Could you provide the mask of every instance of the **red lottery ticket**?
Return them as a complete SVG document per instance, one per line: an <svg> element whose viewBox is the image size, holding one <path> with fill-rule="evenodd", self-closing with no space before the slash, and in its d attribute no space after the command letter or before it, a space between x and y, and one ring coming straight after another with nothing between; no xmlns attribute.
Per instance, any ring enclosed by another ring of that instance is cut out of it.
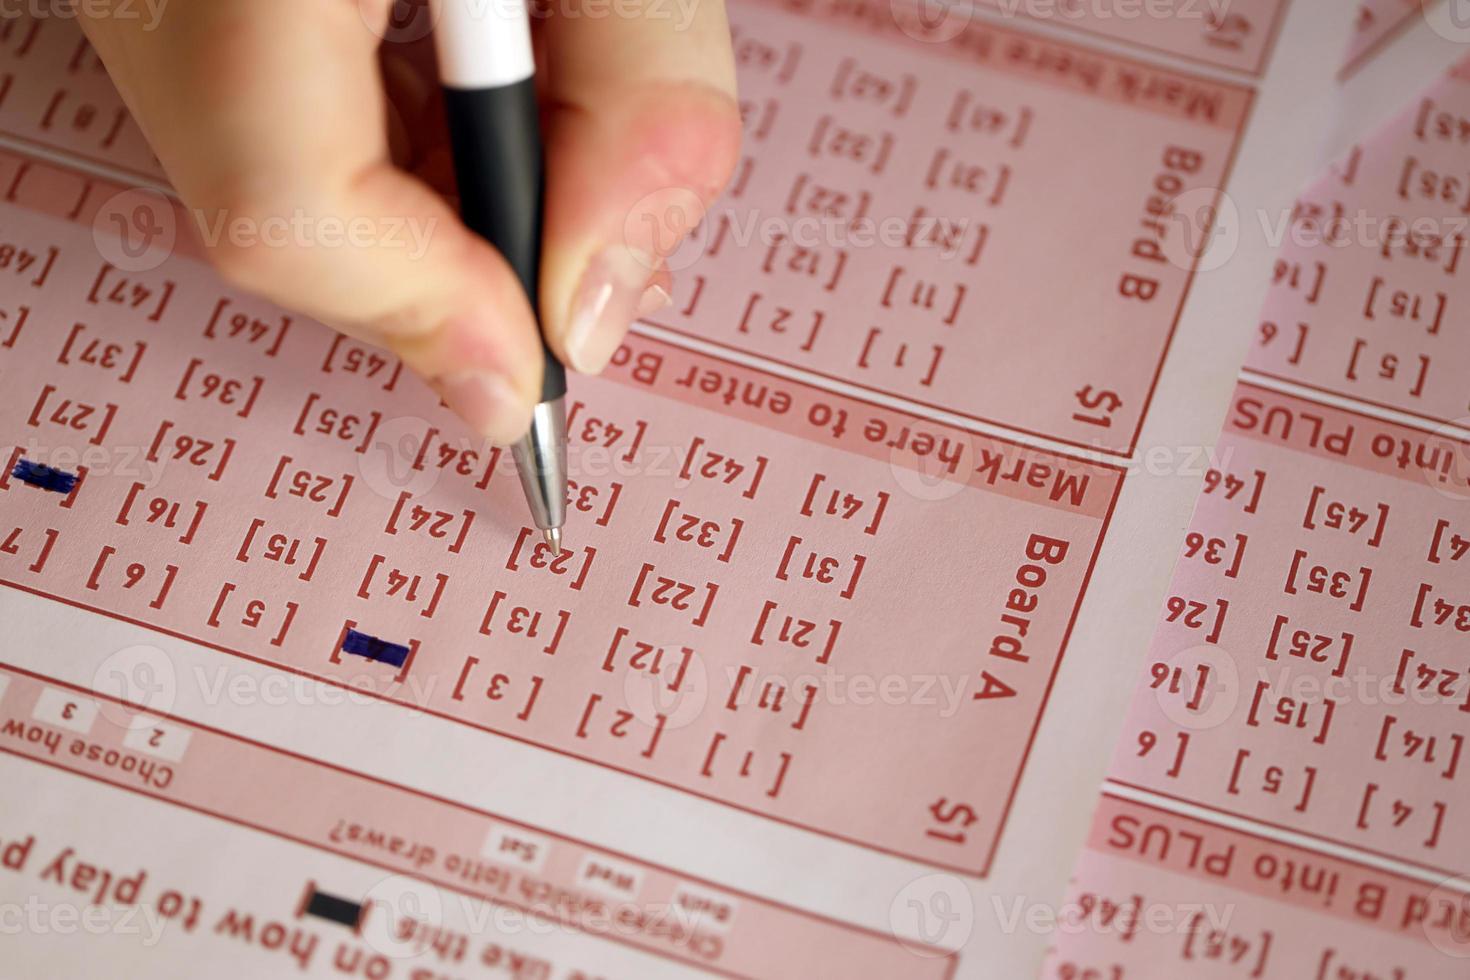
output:
<svg viewBox="0 0 1470 980"><path fill-rule="evenodd" d="M1460 832L1467 803L1460 771L1470 697L1462 665L1470 635L1470 433L1461 306L1470 298L1457 271L1466 233L1465 202L1457 188L1470 86L1463 62L1309 188L1292 211L1256 337L1189 530L1074 889L1079 928L1051 962L1050 977L1146 977L1160 960L1199 976L1463 977L1470 854Z"/></svg>
<svg viewBox="0 0 1470 980"><path fill-rule="evenodd" d="M744 1L731 12L745 144L728 193L674 257L675 303L636 328L601 377L572 379L566 549L553 554L529 525L509 455L474 436L395 357L222 283L208 268L210 246L241 227L204 221L179 201L76 25L51 16L7 18L0 36L0 585L8 636L0 660L0 913L20 923L23 972L189 975L205 960L225 974L396 977L1019 977L1035 975L1055 932L1030 914L1060 904L1141 650L1173 557L1173 535L1202 479L1228 524L1249 504L1276 533L1202 528L1197 567L1238 581L1299 551L1276 654L1288 664L1300 629L1347 631L1389 591L1418 588L1370 558L1422 535L1416 484L1373 451L1375 437L1455 414L1451 372L1413 371L1414 356L1454 358L1452 323L1430 333L1435 276L1453 278L1456 248L1424 244L1374 295L1384 324L1355 362L1364 391L1405 419L1363 419L1335 403L1314 447L1276 435L1320 386L1343 391L1331 326L1264 328L1230 417L1250 446L1223 469L1202 463L1239 356L1221 317L1255 315L1272 265L1267 240L1223 216L1236 199L1291 198L1313 164L1314 133L1291 121L1299 99L1328 92L1347 23L1328 3L1170 4L1133 26L1119 9L992 4L935 11L899 3ZM1415 795L1412 821L1393 809L1410 788L1386 782L1353 832L1354 786L1321 783L1312 797L1333 813L1294 823L1408 861L1432 832L1453 849L1452 821ZM1373 730L1311 710L1278 723L1284 690L1242 690L1266 726L1240 743L1269 757L1279 728L1305 743L1345 731L1339 752L1402 754L1409 721ZM1256 613L1222 589L1191 582L1167 607L1204 659L1174 664L1184 685ZM1266 757L1240 763L1241 807L1211 797L1232 749L1199 737L1187 791L1226 811L1264 805L1285 826L1294 795L1258 799ZM1442 631L1437 602L1458 602L1452 576L1424 576L1423 628ZM371 233L412 251L434 232L406 216ZM308 218L254 233L347 237L353 226ZM1323 481L1288 462L1308 450L1363 477ZM1128 783L1146 787L1174 745L1163 730ZM1454 177L1426 146L1405 186ZM1308 499L1315 532L1270 507ZM1439 544L1449 563L1459 531L1447 507ZM1347 460L1332 455L1346 425L1360 431ZM1305 256L1277 282L1312 285ZM1430 755L1450 765L1448 729ZM1352 179L1379 173L1365 151Z"/></svg>
<svg viewBox="0 0 1470 980"><path fill-rule="evenodd" d="M1359 6L1352 37L1342 69L1342 74L1351 74L1376 55L1413 21L1432 0L1362 0Z"/></svg>

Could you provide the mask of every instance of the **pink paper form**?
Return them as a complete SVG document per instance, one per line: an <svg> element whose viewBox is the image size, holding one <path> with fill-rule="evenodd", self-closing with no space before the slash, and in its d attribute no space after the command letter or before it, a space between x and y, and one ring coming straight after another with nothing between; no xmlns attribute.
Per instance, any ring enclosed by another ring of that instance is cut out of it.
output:
<svg viewBox="0 0 1470 980"><path fill-rule="evenodd" d="M1196 264L1187 227L1169 216L1166 202L1179 195L1208 206L1224 182L1253 97L1249 90L974 22L945 45L907 35L887 5L797 6L799 20L762 1L742 6L735 33L749 148L727 198L686 248L704 259L678 282L674 305L655 324L933 408L1071 444L1128 456L1134 446ZM784 24L852 30L842 46L806 44ZM1051 289L1034 274L1051 268L1070 288Z"/></svg>
<svg viewBox="0 0 1470 980"><path fill-rule="evenodd" d="M679 280L675 306L655 324L957 415L1126 457L1134 448L1202 244L1165 207L1175 197L1210 206L1223 185L1252 100L1249 88L1175 72L976 21L941 28L935 39L885 5L782 6L757 0L741 6L734 24L748 149L725 200L673 262L681 268L701 261ZM90 158L106 153L147 174L157 169L132 127L110 123L123 108L91 55L57 33L16 31L9 40L15 65L64 62L67 69L51 98L0 99L0 117L11 132ZM826 23L848 32L845 46L803 44L793 29L821 31ZM1040 267L1056 267L1070 289L1014 288ZM1066 214L1054 234L1036 234L1041 215Z"/></svg>
<svg viewBox="0 0 1470 980"><path fill-rule="evenodd" d="M584 530L572 550L551 556L519 519L511 461L465 440L450 417L382 355L229 294L178 260L139 275L94 260L88 226L16 211L11 220L17 247L56 259L26 265L30 314L2 339L17 376L35 379L8 407L12 458L77 469L82 478L65 497L4 479L11 534L5 581L251 658L361 687L448 719L536 743L867 846L983 871L1117 488L1119 471L964 433L648 340L630 341L607 380L585 383L570 406L575 513ZM17 157L4 162L14 201L79 202L108 199L115 189ZM845 686L894 672L883 663L903 647L902 683L933 685L928 707ZM402 668L368 664L340 650L349 628L410 648ZM972 573L961 580L924 556L935 534L963 550ZM893 733L955 753L953 764L914 768ZM962 833L933 818L938 800L973 812ZM1005 627L1009 593L1023 588L1027 612ZM940 711L944 698L959 706L991 701L990 711ZM105 309L113 326L104 338L89 324ZM868 761L862 769L831 765L855 752ZM958 482L927 483L922 468ZM982 739L997 724L1011 738ZM874 780L889 789L875 806Z"/></svg>
<svg viewBox="0 0 1470 980"><path fill-rule="evenodd" d="M1404 29L1430 4L1433 0L1362 0L1359 6L1354 33L1341 71L1344 76L1351 74L1372 58Z"/></svg>
<svg viewBox="0 0 1470 980"><path fill-rule="evenodd" d="M1215 204L1253 106L1253 89L976 19L941 37L891 5L749 3L733 11L748 146L729 198L692 242L702 261L679 274L677 302L652 335L631 338L604 379L579 381L572 410L574 551L551 556L519 522L523 507L508 460L474 440L390 357L218 285L173 206L97 175L96 164L154 178L159 171L86 46L56 22L0 33L6 71L56 79L0 96L0 126L24 149L0 153L5 202L0 333L6 475L23 463L50 465L79 477L65 494L0 479L0 578L14 589L194 642L242 663L327 682L395 707L396 723L502 736L865 850L968 875L989 875L1192 279L1197 243L1168 213L1171 198ZM148 788L63 752L49 766L127 786L183 834L202 810L297 844L294 861L344 855L376 872L403 868L330 839L338 805L283 814L254 811L210 774L243 770L280 789L319 779L401 825L416 818L444 828L420 842L445 855L488 848L502 877L518 865L479 837L507 821L529 835L551 832L426 796L405 781L369 780L151 706L165 730L187 732L176 785ZM747 894L733 908L706 902L684 946L653 924L618 945L725 976L810 976L809 946L850 976L945 976L960 960ZM8 772L30 773L58 719L45 710L84 697L63 673L10 666ZM556 851L599 854L606 876L555 878L639 910L659 906L681 872L570 840ZM243 894L277 916L297 907L302 884ZM351 654L356 633L406 648L401 665ZM897 235L873 244L821 239L832 227ZM46 833L46 822L0 822L0 842ZM158 228L170 236L172 255L132 246ZM610 895L603 877L651 884ZM756 920L723 934L717 913ZM75 733L114 744L106 728Z"/></svg>
<svg viewBox="0 0 1470 980"><path fill-rule="evenodd" d="M749 895L737 895L668 870L353 773L189 722L133 713L118 702L21 672L3 670L0 734L6 752L80 774L248 828L394 872L419 875L442 888L528 912L650 952L702 973L706 967L722 975L802 977L836 965L847 975L946 977L954 964L946 957L917 958L887 934L874 934ZM423 946L442 940L441 958L451 969L467 960L470 941L423 935ZM294 896L281 895L270 913L301 923L305 909L285 905ZM179 917L189 933L213 919L213 907ZM252 773L249 782L230 778L243 770ZM278 805L286 797L298 800L292 808ZM47 735L65 735L53 745Z"/></svg>
<svg viewBox="0 0 1470 980"><path fill-rule="evenodd" d="M1264 71L1286 3L1275 0L1237 0L1226 5L1199 0L1169 0L1147 4L1118 0L983 0L989 5L1011 16L1027 17L1146 49L1170 54L1190 61L1260 76Z"/></svg>
<svg viewBox="0 0 1470 980"><path fill-rule="evenodd" d="M1076 888L1090 911L1110 911L1060 944L1052 977L1147 977L1187 968L1195 976L1445 978L1465 976L1470 911L1464 749L1470 705L1464 658L1470 647L1470 436L1466 424L1470 361L1461 306L1469 300L1459 268L1468 212L1461 145L1470 95L1463 64L1308 190L1296 209L1252 351L1184 547L1147 669L1129 717ZM1200 904L1239 915L1196 932L1141 927L1142 915Z"/></svg>

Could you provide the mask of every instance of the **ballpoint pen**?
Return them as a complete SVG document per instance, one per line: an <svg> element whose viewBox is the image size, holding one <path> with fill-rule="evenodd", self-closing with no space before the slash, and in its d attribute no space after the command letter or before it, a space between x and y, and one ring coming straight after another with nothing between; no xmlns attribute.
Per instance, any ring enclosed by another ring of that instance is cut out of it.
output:
<svg viewBox="0 0 1470 980"><path fill-rule="evenodd" d="M527 0L434 0L435 38L463 219L468 227L495 246L514 270L525 289L533 310L537 310L544 173ZM564 367L547 345L543 334L544 368L542 388L528 433L511 448L534 523L550 548L560 552L566 500L566 379Z"/></svg>

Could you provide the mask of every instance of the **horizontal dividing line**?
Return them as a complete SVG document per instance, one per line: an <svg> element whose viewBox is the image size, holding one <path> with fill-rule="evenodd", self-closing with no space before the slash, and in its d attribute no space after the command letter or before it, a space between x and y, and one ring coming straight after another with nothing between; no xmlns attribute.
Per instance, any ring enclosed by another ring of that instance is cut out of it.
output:
<svg viewBox="0 0 1470 980"><path fill-rule="evenodd" d="M1243 367L1239 374L1239 380L1263 388L1405 427L1429 434L1438 435L1470 442L1470 427L1415 414L1299 382L1294 382L1279 376Z"/></svg>
<svg viewBox="0 0 1470 980"><path fill-rule="evenodd" d="M1102 792L1107 796L1194 819L1277 843L1285 844L1430 885L1470 895L1470 878L1447 871L1441 871L1277 825L1260 821L1111 779L1105 779Z"/></svg>
<svg viewBox="0 0 1470 980"><path fill-rule="evenodd" d="M1135 455L1118 451L1100 450L1053 439L1003 425L967 417L880 391L776 361L729 346L706 340L640 319L633 326L634 332L671 345L730 362L845 397L934 421L975 434L993 437L1050 453L1109 467L1126 473L1128 466L1135 461Z"/></svg>

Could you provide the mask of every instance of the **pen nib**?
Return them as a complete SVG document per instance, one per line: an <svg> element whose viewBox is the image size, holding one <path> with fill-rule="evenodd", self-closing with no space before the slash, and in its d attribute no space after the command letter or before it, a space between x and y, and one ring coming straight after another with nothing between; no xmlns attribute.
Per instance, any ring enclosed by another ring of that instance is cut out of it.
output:
<svg viewBox="0 0 1470 980"><path fill-rule="evenodd" d="M558 554L562 551L561 540L561 528L550 528L542 530L544 543L554 552Z"/></svg>

